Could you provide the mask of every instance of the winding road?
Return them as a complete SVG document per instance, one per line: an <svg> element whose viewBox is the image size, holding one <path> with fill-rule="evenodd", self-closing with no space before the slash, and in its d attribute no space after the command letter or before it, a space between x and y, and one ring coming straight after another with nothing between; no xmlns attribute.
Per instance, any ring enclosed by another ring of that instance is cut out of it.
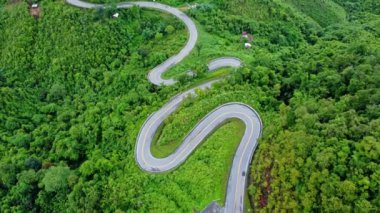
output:
<svg viewBox="0 0 380 213"><path fill-rule="evenodd" d="M258 142L262 129L262 122L259 115L254 109L247 105L242 103L228 103L218 107L203 118L185 138L182 144L169 156L165 158L157 158L153 156L150 149L154 136L158 129L165 119L177 109L185 98L189 96L196 96L195 90L203 90L211 87L213 83L219 80L212 80L175 96L165 105L161 109L149 116L141 128L137 140L135 150L135 157L138 164L142 170L153 173L159 173L171 170L182 164L197 147L203 141L216 129L221 125L230 119L240 119L245 125L245 131L234 157L228 182L225 204L223 212L244 212L244 198L248 172L250 163ZM184 59L192 50L195 46L198 36L198 32L195 24L186 14L175 8L160 3L150 2L125 2L116 4L118 8L128 8L134 6L138 6L144 8L156 9L173 15L180 19L186 26L189 33L189 37L187 43L179 53L171 57L161 64L152 69L148 75L148 80L155 85L171 85L177 82L173 79L163 79L161 76L164 72ZM241 67L241 60L231 57L225 57L212 60L208 65L208 69L211 71L224 67ZM67 0L68 4L83 8L100 8L105 6L101 4L97 4L89 3L78 0Z"/></svg>

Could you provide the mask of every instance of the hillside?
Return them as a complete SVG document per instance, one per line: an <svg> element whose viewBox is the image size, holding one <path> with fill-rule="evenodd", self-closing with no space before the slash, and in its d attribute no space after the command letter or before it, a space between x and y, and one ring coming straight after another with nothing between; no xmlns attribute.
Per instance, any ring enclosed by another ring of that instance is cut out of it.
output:
<svg viewBox="0 0 380 213"><path fill-rule="evenodd" d="M196 48L181 62L163 75L176 78L179 83L166 87L153 85L145 78L150 70L180 50L186 42L188 33L180 21L162 12L134 7L130 9L116 9L111 0L108 8L89 10L76 8L61 1L43 0L39 2L41 12L38 18L31 16L27 1L0 1L0 212L60 212L64 209L70 212L191 212L195 209L200 210L213 201L223 204L226 193L226 185L233 157L245 128L240 121L232 120L219 128L179 167L172 171L155 175L141 171L134 158L136 138L145 120L178 93L214 78L225 78L207 91L199 91L197 98L189 98L167 119L154 140L151 152L163 158L175 150L189 131L206 115L215 108L227 102L242 102L255 108L263 119L264 130L250 167L246 208L259 212L287 211L324 212L380 212L380 4L375 0L310 0L306 1L284 0L199 0L190 2L199 4L196 8L189 8L185 0L166 0L160 2L181 8L196 22L199 35ZM222 56L239 57L245 66L237 69L229 68L207 72L205 67L209 61ZM243 30L253 37L252 48L244 48ZM196 72L193 77L184 73L190 69ZM111 18L117 11L119 18Z"/></svg>

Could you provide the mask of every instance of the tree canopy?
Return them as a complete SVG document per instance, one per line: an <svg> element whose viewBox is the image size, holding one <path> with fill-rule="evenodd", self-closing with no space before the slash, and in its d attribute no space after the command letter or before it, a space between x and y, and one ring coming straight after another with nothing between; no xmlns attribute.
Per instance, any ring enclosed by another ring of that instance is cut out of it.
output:
<svg viewBox="0 0 380 213"><path fill-rule="evenodd" d="M196 47L188 57L163 75L178 79L179 83L168 88L151 85L146 78L148 71L179 51L187 40L187 32L182 22L163 12L134 7L129 9L117 9L111 0L105 9L86 10L73 7L61 1L40 0L41 13L38 18L31 16L28 1L0 0L0 210L6 212L60 212L64 210L82 212L188 212L202 209L213 200L223 203L231 161L245 126L233 120L218 129L176 170L161 175L151 175L140 170L134 159L135 139L145 119L178 93L205 81L215 78L225 78L208 90L198 92L198 97L186 99L179 109L166 120L155 140L152 150L157 156L167 156L180 144L183 138L203 116L221 104L234 101L243 102L253 107L259 112L264 124L264 130L252 162L247 187L249 198L246 206L256 211L375 212L380 211L380 82L380 4L375 0L328 0L322 1L264 0L220 0L198 1L166 0L162 2L179 7L195 21L199 30L199 39ZM241 58L244 66L238 69L224 69L207 73L206 65L212 59L227 55ZM252 48L246 50L242 31L252 35ZM184 74L190 69L196 74L191 76ZM119 18L111 18L116 11L120 14Z"/></svg>

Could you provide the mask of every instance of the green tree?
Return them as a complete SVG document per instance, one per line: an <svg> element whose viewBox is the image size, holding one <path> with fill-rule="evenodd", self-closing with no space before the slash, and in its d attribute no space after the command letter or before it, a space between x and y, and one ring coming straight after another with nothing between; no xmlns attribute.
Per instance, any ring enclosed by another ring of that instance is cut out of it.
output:
<svg viewBox="0 0 380 213"><path fill-rule="evenodd" d="M168 34L172 34L175 30L175 29L172 25L168 25L165 29L165 32Z"/></svg>
<svg viewBox="0 0 380 213"><path fill-rule="evenodd" d="M53 166L48 169L45 174L41 182L43 185L46 192L55 192L64 191L68 189L68 178L70 174L71 173L69 168L64 166Z"/></svg>
<svg viewBox="0 0 380 213"><path fill-rule="evenodd" d="M64 85L60 83L55 83L50 89L47 97L48 101L57 101L63 99L66 95L66 90Z"/></svg>

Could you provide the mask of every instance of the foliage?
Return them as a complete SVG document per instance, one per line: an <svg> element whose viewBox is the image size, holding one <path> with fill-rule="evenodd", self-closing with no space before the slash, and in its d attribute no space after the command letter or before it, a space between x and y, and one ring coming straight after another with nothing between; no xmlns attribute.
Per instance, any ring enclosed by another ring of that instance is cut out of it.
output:
<svg viewBox="0 0 380 213"><path fill-rule="evenodd" d="M322 26L327 26L333 24L338 24L344 22L346 18L346 13L344 9L342 8L332 0L325 0L321 1L315 0L303 1L289 0L285 0L285 2L290 4L301 11L302 12L309 16Z"/></svg>
<svg viewBox="0 0 380 213"><path fill-rule="evenodd" d="M187 38L183 24L169 15L136 7L120 10L111 5L105 9L85 10L72 7L60 1L41 1L42 12L39 19L30 16L27 3L0 2L0 208L6 212L59 212L63 210L83 212L119 211L160 212L185 212L203 208L212 200L223 201L231 160L244 128L236 121L222 126L201 145L182 166L166 174L154 175L143 173L135 163L134 154L135 139L145 119L177 93L227 71L208 73L205 67L209 60L221 56L236 56L243 60L244 68L228 70L231 74L211 89L199 93L198 98L189 98L165 123L153 149L160 156L168 155L203 116L221 104L233 101L245 102L258 110L264 122L264 133L253 159L248 187L251 206L257 211L378 212L380 208L380 149L379 86L380 76L379 3L373 0L296 1L290 0L204 0L194 1L168 0L163 2L180 7L195 20L200 32L196 48L184 61L165 74L179 79L181 83L170 87L155 87L146 80L147 71L180 50ZM253 49L245 49L241 37L242 30L253 35ZM198 3L198 8L186 9L186 2ZM193 78L182 74L190 69L197 73ZM115 11L120 13L118 20L110 17Z"/></svg>
<svg viewBox="0 0 380 213"><path fill-rule="evenodd" d="M70 169L67 167L50 167L47 171L44 177L41 181L43 185L46 192L58 192L61 190L66 190L68 186L67 180L70 174Z"/></svg>

